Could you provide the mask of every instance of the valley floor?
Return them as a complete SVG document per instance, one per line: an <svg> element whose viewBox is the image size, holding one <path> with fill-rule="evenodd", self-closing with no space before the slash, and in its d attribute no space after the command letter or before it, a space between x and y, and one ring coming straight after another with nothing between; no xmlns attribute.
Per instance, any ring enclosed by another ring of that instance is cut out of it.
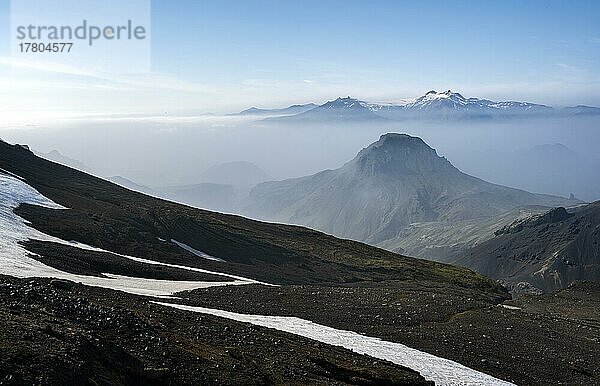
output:
<svg viewBox="0 0 600 386"><path fill-rule="evenodd" d="M600 285L585 282L576 284L555 294L522 297L502 304L474 296L465 300L464 293L459 294L444 286L425 287L413 284L391 282L368 286L347 287L301 286L269 287L253 285L241 287L217 287L180 294L187 304L228 310L243 313L294 316L343 330L350 330L389 341L399 342L435 355L454 360L474 369L520 385L545 385L554 384L587 385L600 383L600 371L597 366L600 355Z"/></svg>
<svg viewBox="0 0 600 386"><path fill-rule="evenodd" d="M166 384L311 384L410 385L428 384L421 375L403 366L297 335L212 315L165 307L152 298L50 279L21 279L0 275L0 383L5 384ZM327 326L384 339L382 349L390 342L400 342L440 357L453 359L469 367L511 382L524 385L572 384L588 385L598 383L600 376L596 361L600 354L600 314L600 285L582 282L554 295L524 297L497 306L495 300L473 297L464 302L464 297L443 286L425 288L407 283L388 282L350 287L310 286L266 286L257 284L209 288L180 293L168 302L182 304L181 308L202 306L248 314L294 316ZM484 384L501 384L490 377Z"/></svg>
<svg viewBox="0 0 600 386"><path fill-rule="evenodd" d="M287 333L213 316L178 310L152 303L146 298L117 291L49 279L21 279L0 275L0 384L54 384L132 385L136 384L229 385L307 384L326 385L358 384L365 385L432 385L416 372L389 362Z"/></svg>

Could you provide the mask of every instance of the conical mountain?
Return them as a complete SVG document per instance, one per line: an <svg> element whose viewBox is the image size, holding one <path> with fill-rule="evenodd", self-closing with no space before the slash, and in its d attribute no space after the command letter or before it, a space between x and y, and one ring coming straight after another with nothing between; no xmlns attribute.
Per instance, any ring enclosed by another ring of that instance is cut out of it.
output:
<svg viewBox="0 0 600 386"><path fill-rule="evenodd" d="M530 193L525 191L493 184L463 173L419 138L403 134L384 134L379 140L359 152L355 158L338 169L324 171L310 176L260 184L252 190L246 206L248 214L262 219L304 225L342 237L379 244L399 236L405 227L415 223L432 222L456 223L466 220L489 218L517 208L531 205L552 206L574 204L565 198Z"/></svg>

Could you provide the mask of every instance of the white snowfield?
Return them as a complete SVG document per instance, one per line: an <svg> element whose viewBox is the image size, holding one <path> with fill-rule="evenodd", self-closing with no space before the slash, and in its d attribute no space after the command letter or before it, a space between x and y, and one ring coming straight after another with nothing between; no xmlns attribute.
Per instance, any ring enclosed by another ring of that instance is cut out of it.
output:
<svg viewBox="0 0 600 386"><path fill-rule="evenodd" d="M270 316L242 314L215 309L182 305L160 302L152 302L157 304L183 310L207 314L287 332L331 345L340 346L360 354L364 354L410 368L418 372L426 379L432 381L439 386L472 386L479 385L508 386L513 384L472 369L453 361L435 356L400 344L362 335L355 332L337 329L314 323L310 321L294 317Z"/></svg>
<svg viewBox="0 0 600 386"><path fill-rule="evenodd" d="M151 260L118 254L91 246L71 241L67 241L45 234L30 227L24 219L16 215L13 211L19 204L26 203L61 210L65 208L49 200L27 184L21 177L0 172L0 274L23 278L30 277L48 277L65 279L91 286L107 288L135 294L169 298L172 294L180 291L227 285L240 285L260 282L238 276L178 265L162 263ZM384 359L420 372L426 379L434 381L438 385L512 385L512 384L471 369L452 361L434 356L400 344L362 335L349 331L339 330L294 317L247 315L220 310L158 302L152 303L184 310L203 313L275 329L308 338L328 344L343 347L361 354L366 354L376 358ZM223 276L235 280L227 282L181 281L146 279L142 278L109 274L99 277L71 274L48 266L30 257L31 253L18 243L32 239L58 243L87 250L111 253L145 264L154 264Z"/></svg>
<svg viewBox="0 0 600 386"><path fill-rule="evenodd" d="M17 277L48 277L65 279L91 286L95 286L113 289L135 294L165 297L181 291L227 285L239 285L259 282L247 278L185 266L170 264L119 254L114 254L142 263L160 265L226 277L235 280L219 282L159 280L108 274L103 275L107 277L97 277L67 273L48 266L30 257L31 253L21 246L19 242L30 240L49 241L82 249L110 253L112 252L75 242L66 241L46 234L28 226L26 221L12 212L20 203L26 203L64 211L65 208L51 201L27 184L19 177L0 172L0 239L0 273Z"/></svg>

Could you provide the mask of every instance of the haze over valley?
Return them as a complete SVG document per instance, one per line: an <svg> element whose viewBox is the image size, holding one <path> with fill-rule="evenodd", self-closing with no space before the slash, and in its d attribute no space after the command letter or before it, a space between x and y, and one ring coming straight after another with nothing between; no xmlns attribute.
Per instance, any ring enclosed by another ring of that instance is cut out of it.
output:
<svg viewBox="0 0 600 386"><path fill-rule="evenodd" d="M462 171L491 182L539 193L568 196L572 193L579 199L590 201L600 198L600 181L591 177L599 164L600 152L598 146L600 117L595 110L584 114L546 107L541 110L519 107L519 113L506 116L505 110L496 107L493 111L497 116L482 118L478 109L474 114L469 104L454 106L453 95L438 99L452 104L448 106L427 105L418 118L380 119L381 105L359 102L344 107L345 99L340 98L299 113L295 110L282 117L281 113L270 110L268 114L200 115L113 116L59 120L37 127L0 129L0 137L12 143L28 143L34 150L44 153L57 151L84 164L92 173L107 177L120 176L149 187L180 185L188 186L204 182L200 173L211 167L228 162L251 162L274 179L298 177L340 167L355 155L358 150L377 140L381 135L390 132L404 133L421 138ZM367 116L358 121L343 119L343 112L358 109ZM320 116L312 119L298 118L310 113ZM448 116L448 111L461 113L458 117ZM512 102L519 106L532 104Z"/></svg>

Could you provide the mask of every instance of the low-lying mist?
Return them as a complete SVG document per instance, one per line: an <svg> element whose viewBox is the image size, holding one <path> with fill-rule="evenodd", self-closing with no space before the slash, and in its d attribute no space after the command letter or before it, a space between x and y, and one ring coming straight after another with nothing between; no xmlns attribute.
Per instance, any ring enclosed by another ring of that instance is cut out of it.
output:
<svg viewBox="0 0 600 386"><path fill-rule="evenodd" d="M43 154L57 149L62 155L83 162L87 171L103 177L120 176L150 187L197 184L203 181L202 173L211 166L234 161L245 161L253 163L275 179L297 177L339 167L354 157L358 151L378 139L382 133L396 132L419 136L462 171L488 181L531 191L566 196L572 193L578 198L589 201L600 199L600 147L600 117L591 116L493 120L427 121L328 122L288 123L282 120L265 121L252 117L203 115L194 117L148 117L90 118L48 123L44 126L0 129L0 137L8 142L28 144L34 150Z"/></svg>

